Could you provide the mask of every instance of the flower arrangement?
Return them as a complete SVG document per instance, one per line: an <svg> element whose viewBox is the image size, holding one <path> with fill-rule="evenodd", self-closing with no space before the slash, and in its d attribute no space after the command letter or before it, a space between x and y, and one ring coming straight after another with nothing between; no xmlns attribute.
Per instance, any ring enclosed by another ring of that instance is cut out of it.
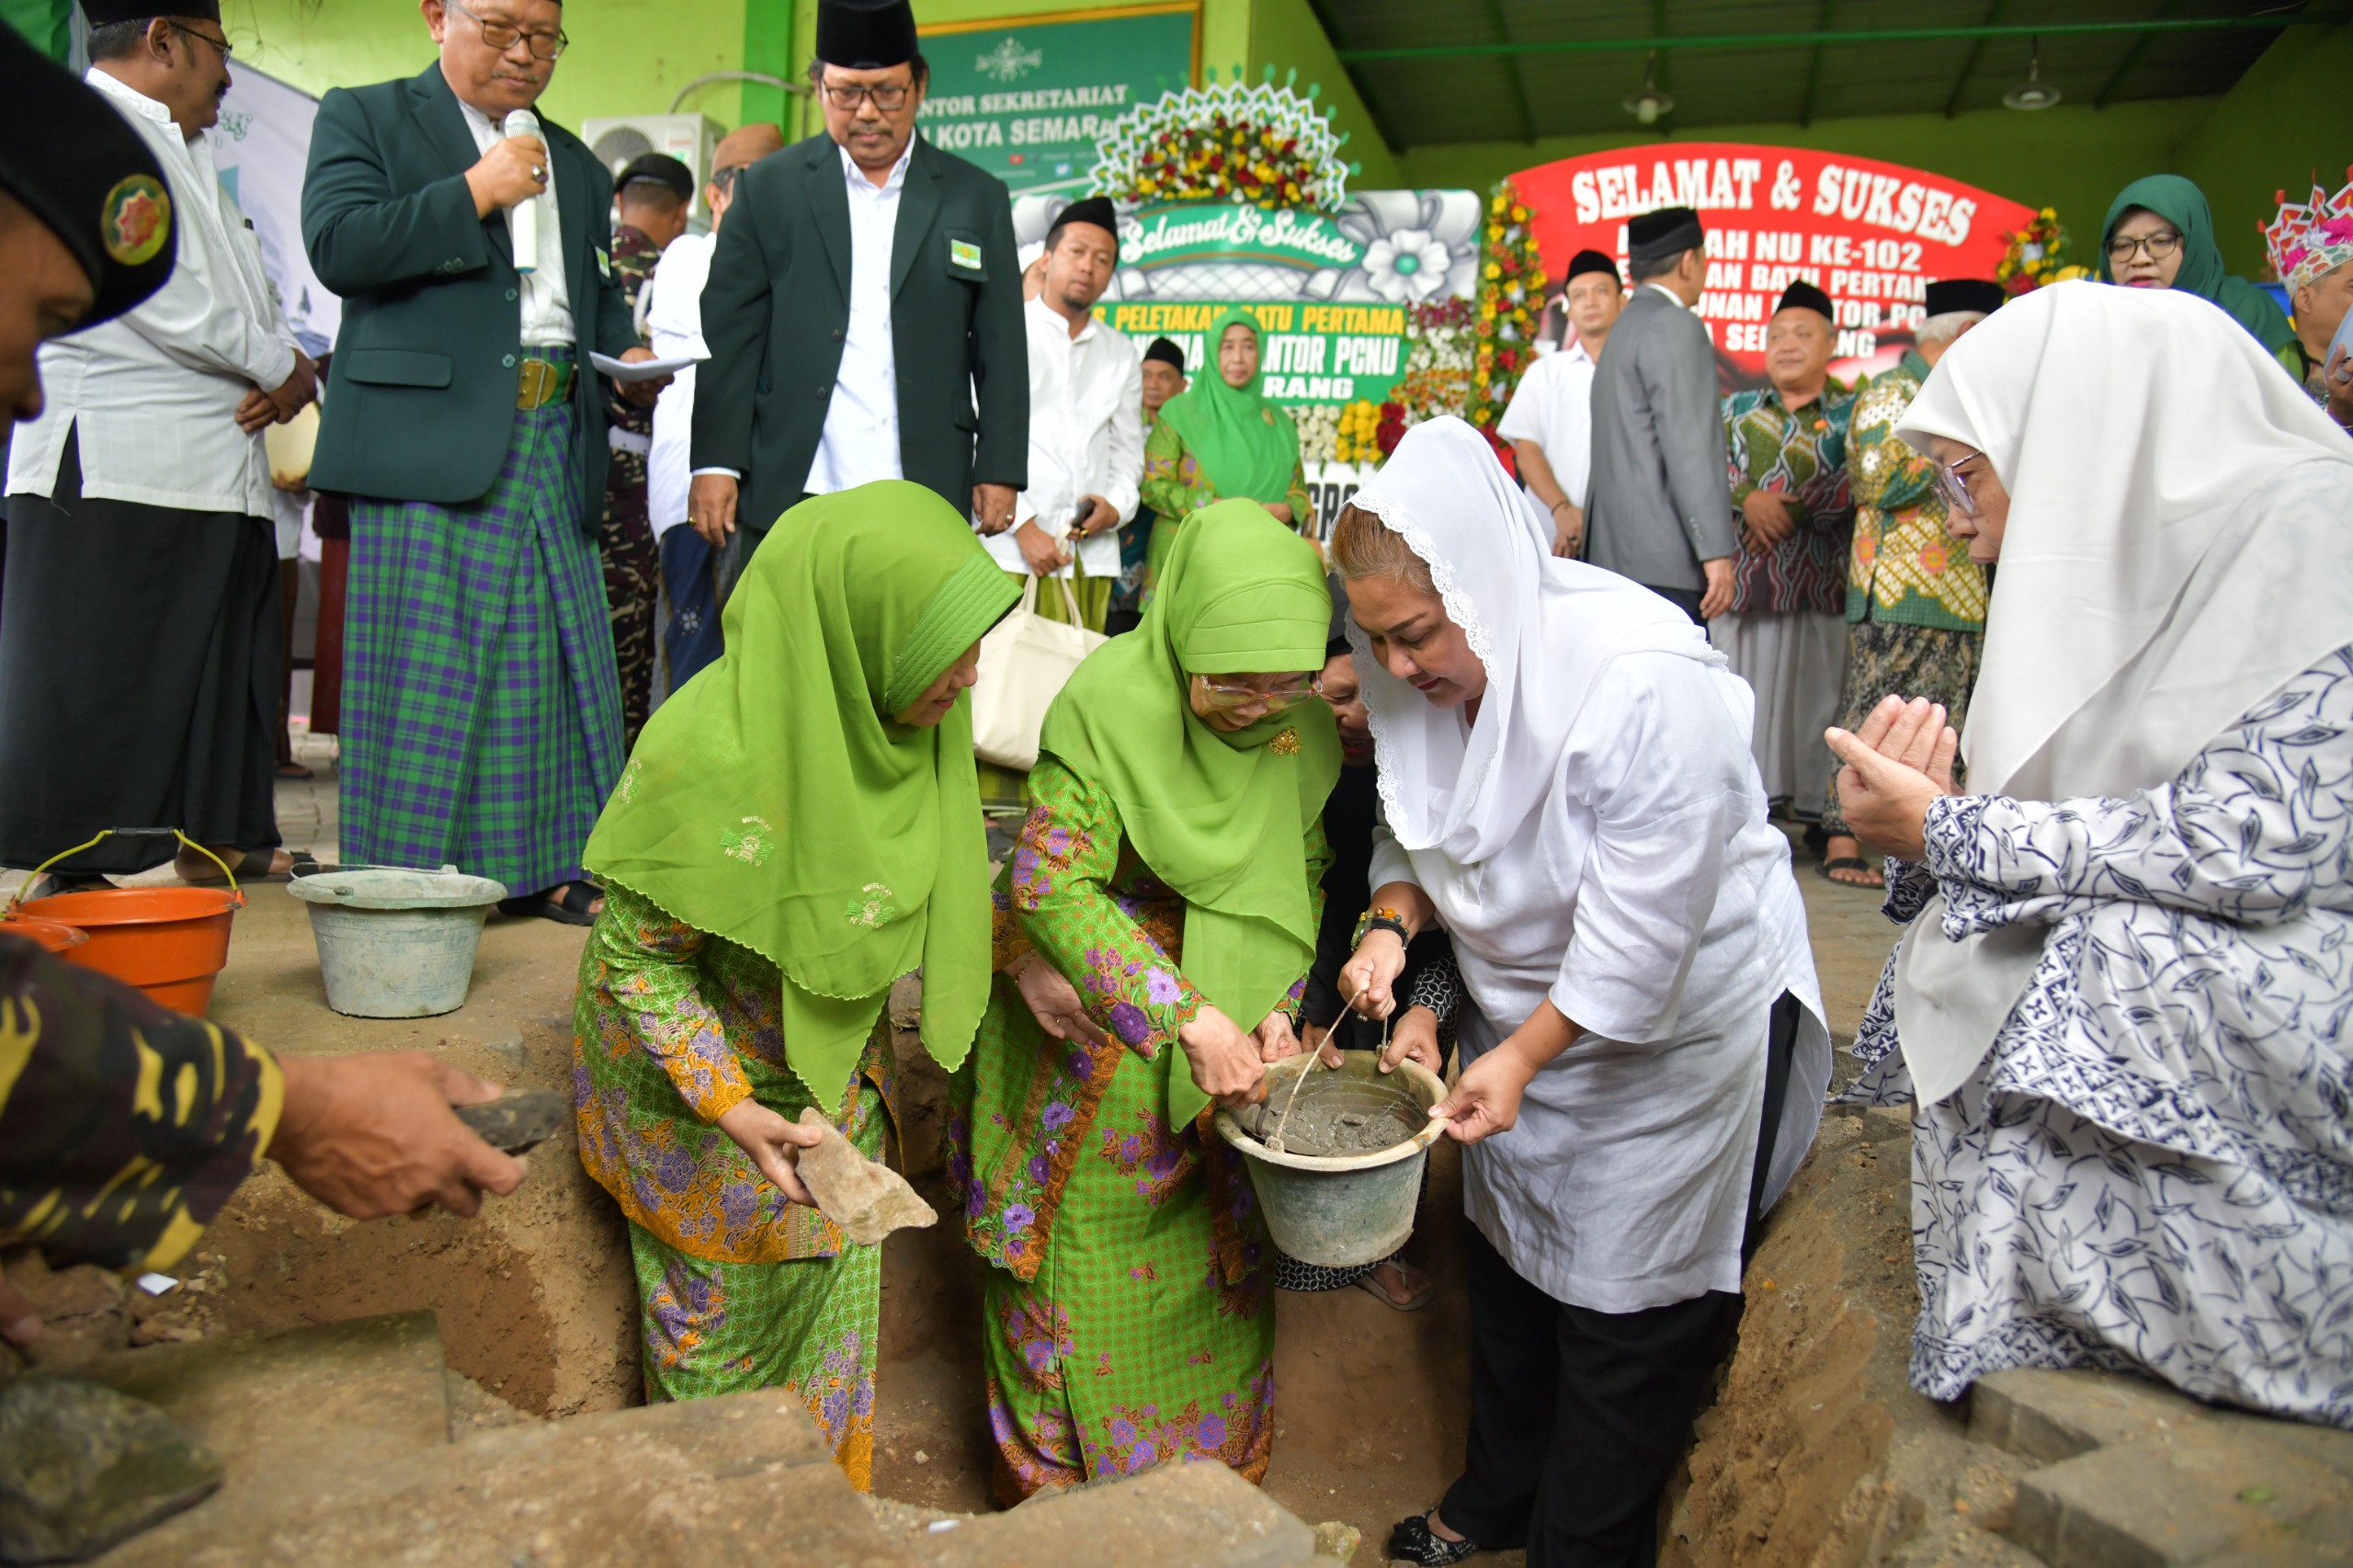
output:
<svg viewBox="0 0 2353 1568"><path fill-rule="evenodd" d="M2022 229L2006 234L2007 249L1995 269L1995 280L2012 296L2084 274L2084 268L2069 267L2063 259L2069 238L2053 208L2044 207Z"/></svg>
<svg viewBox="0 0 2353 1568"><path fill-rule="evenodd" d="M1376 461L1382 454L1376 438L1382 406L1367 400L1357 400L1338 411L1334 460L1342 463Z"/></svg>
<svg viewBox="0 0 2353 1568"><path fill-rule="evenodd" d="M1534 358L1533 347L1548 280L1538 252L1529 208L1520 199L1508 176L1495 187L1488 203L1475 328L1476 343L1465 416L1482 431L1491 430L1507 405L1521 375Z"/></svg>
<svg viewBox="0 0 2353 1568"><path fill-rule="evenodd" d="M1456 297L1410 307L1407 313L1408 347L1402 377L1374 416L1371 437L1372 448L1385 459L1407 428L1426 418L1463 413L1471 392L1479 306L1470 299Z"/></svg>
<svg viewBox="0 0 2353 1568"><path fill-rule="evenodd" d="M1297 429L1302 460L1309 463L1336 461L1341 410L1337 406L1327 404L1290 405L1287 409Z"/></svg>
<svg viewBox="0 0 2353 1568"><path fill-rule="evenodd" d="M1245 85L1238 66L1227 83L1216 83L1214 67L1206 71L1208 85L1172 91L1114 119L1098 142L1091 194L1140 204L1189 201L1244 201L1267 208L1303 207L1330 210L1342 205L1348 176L1358 170L1337 155L1347 136L1334 134L1325 113L1315 104L1321 87L1312 83L1303 97L1294 90L1295 70L1278 86L1270 65L1259 85Z"/></svg>

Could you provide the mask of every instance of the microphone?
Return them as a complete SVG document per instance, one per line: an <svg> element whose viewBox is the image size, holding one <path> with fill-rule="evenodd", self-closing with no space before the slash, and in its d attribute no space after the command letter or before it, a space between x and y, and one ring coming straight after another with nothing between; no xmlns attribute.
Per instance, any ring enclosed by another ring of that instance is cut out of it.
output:
<svg viewBox="0 0 2353 1568"><path fill-rule="evenodd" d="M518 274L529 274L536 270L542 199L536 195L515 204L507 211L514 264ZM507 138L521 136L541 137L541 126L531 111L518 108L506 115L502 129ZM551 189L552 166L549 167Z"/></svg>

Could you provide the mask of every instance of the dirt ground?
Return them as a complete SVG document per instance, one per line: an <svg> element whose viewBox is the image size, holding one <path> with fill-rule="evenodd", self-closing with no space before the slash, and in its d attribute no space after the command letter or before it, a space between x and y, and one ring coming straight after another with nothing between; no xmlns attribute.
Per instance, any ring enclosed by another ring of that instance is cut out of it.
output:
<svg viewBox="0 0 2353 1568"><path fill-rule="evenodd" d="M269 1169L242 1190L183 1270L201 1289L142 1307L153 1339L432 1308L454 1369L533 1415L580 1414L638 1400L633 1288L620 1217L579 1170L568 1137L538 1151L527 1187L470 1226L444 1216L354 1225L320 1211ZM1440 1288L1426 1311L1400 1314L1361 1290L1278 1297L1278 1432L1267 1492L1306 1521L1346 1520L1367 1539L1356 1561L1375 1562L1391 1522L1436 1500L1459 1466L1466 1427L1467 1306L1461 1285L1460 1160L1442 1142L1409 1258L1437 1275ZM279 1050L323 1054L404 1046L433 1050L484 1075L535 1087L569 1084L571 1003L583 932L541 921L490 921L466 1006L445 1018L401 1021L347 1019L326 1009L304 908L280 887L259 887L241 915L211 1016ZM875 1473L877 1494L929 1509L987 1510L989 1452L978 1365L981 1267L950 1221L927 1232L901 1233L886 1244ZM1808 869L1803 879L1833 1026L1843 1045L1892 939L1870 895L1830 888ZM909 1073L905 1163L927 1199L949 1214L938 1153L941 1082L935 1069ZM328 802L316 838L331 851L331 774L309 793Z"/></svg>

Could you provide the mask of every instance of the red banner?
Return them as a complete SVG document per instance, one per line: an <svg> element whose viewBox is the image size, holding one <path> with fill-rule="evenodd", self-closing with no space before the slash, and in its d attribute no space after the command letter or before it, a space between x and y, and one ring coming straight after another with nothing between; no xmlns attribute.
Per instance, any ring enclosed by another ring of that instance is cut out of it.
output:
<svg viewBox="0 0 2353 1568"><path fill-rule="evenodd" d="M1530 210L1547 276L1563 280L1574 252L1590 247L1626 262L1626 220L1663 207L1697 209L1707 230L1708 278L1699 306L1729 387L1762 383L1766 325L1790 280L1802 277L1832 296L1839 332L1832 372L1844 380L1895 363L1922 316L1925 285L1943 278L1992 278L2012 233L2034 216L2027 206L1930 173L1841 153L1758 145L1681 142L1564 159L1512 176Z"/></svg>

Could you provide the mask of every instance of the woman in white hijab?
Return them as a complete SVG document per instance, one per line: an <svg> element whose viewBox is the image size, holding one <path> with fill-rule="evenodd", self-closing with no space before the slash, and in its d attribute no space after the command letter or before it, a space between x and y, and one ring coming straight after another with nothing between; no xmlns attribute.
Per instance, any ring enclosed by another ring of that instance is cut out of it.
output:
<svg viewBox="0 0 2353 1568"><path fill-rule="evenodd" d="M1911 1369L1915 1388L1949 1401L1984 1374L2013 1366L2139 1368L2195 1394L2353 1428L2353 449L2235 322L2195 296L2079 284L2044 289L2004 307L1948 354L1898 431L1945 467L1952 528L1980 562L2001 563L1965 744L1971 795L1950 793L1951 735L1939 710L1886 701L1859 735L1831 731L1851 823L1889 853L1889 913L1911 924L1857 1037L1869 1070L1851 1097L1915 1107L1914 1231L1923 1302Z"/></svg>
<svg viewBox="0 0 2353 1568"><path fill-rule="evenodd" d="M1433 1564L1526 1543L1531 1566L1652 1562L1658 1494L1688 1436L1727 1309L1738 1299L1745 1233L1784 1187L1811 1142L1828 1074L1828 1041L1787 841L1771 825L1749 745L1754 699L1678 608L1624 578L1541 551L1528 506L1483 438L1458 419L1418 425L1339 519L1333 544L1353 611L1360 682L1375 740L1383 825L1375 833L1372 906L1339 987L1363 1013L1386 1016L1407 940L1434 920L1449 931L1472 1006L1460 1027L1465 1070L1440 1114L1464 1144L1475 1369L1466 1470L1437 1508L1396 1526L1390 1557Z"/></svg>

